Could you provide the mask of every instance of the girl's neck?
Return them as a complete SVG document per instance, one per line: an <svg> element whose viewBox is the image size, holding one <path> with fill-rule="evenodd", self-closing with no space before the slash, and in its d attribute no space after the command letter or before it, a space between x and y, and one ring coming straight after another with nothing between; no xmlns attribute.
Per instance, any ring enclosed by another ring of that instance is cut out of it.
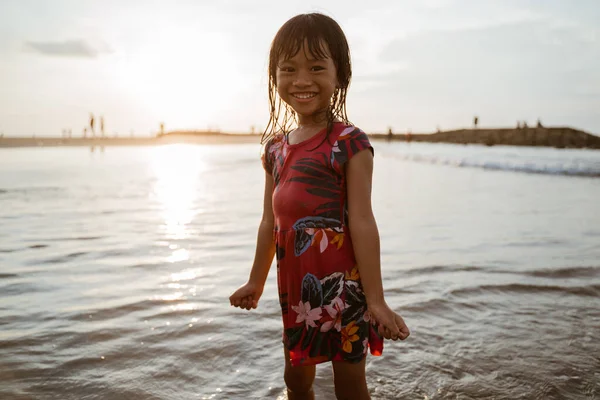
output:
<svg viewBox="0 0 600 400"><path fill-rule="evenodd" d="M327 126L327 121L323 121L321 122L312 122L306 123L308 122L302 123L298 122L297 129L300 130L308 130L319 129L323 128Z"/></svg>
<svg viewBox="0 0 600 400"><path fill-rule="evenodd" d="M326 127L328 123L328 115L327 117L328 111L326 110L319 110L313 114L304 116L298 115L298 123L297 125L299 129L310 129Z"/></svg>

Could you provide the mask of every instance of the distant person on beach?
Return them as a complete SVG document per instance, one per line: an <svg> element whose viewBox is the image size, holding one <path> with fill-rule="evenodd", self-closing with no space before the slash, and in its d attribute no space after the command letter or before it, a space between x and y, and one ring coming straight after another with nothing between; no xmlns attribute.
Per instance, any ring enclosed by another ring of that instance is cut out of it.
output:
<svg viewBox="0 0 600 400"><path fill-rule="evenodd" d="M538 119L537 122L537 128L543 128L543 126L540 119Z"/></svg>
<svg viewBox="0 0 600 400"><path fill-rule="evenodd" d="M388 130L388 134L387 138L388 142L392 141L393 135L392 129L391 126Z"/></svg>
<svg viewBox="0 0 600 400"><path fill-rule="evenodd" d="M476 129L478 128L478 124L479 120L478 116L475 116L474 119L474 128Z"/></svg>
<svg viewBox="0 0 600 400"><path fill-rule="evenodd" d="M104 118L102 115L100 118L100 127L101 137L104 138L105 136Z"/></svg>
<svg viewBox="0 0 600 400"><path fill-rule="evenodd" d="M96 137L95 136L94 124L95 122L93 114L90 114L90 120L89 125L90 123L90 129L92 136L92 137Z"/></svg>
<svg viewBox="0 0 600 400"><path fill-rule="evenodd" d="M314 399L315 364L332 362L336 397L346 399L369 399L365 374L366 354L382 355L384 339L405 340L410 334L403 318L385 302L380 263L379 235L371 206L371 189L374 152L367 135L348 121L346 110L346 95L351 76L349 45L338 23L323 14L313 13L294 16L279 29L271 45L268 71L269 79L270 121L263 135L262 161L265 172L265 192L262 219L259 225L255 256L248 280L230 296L230 305L250 310L258 306L273 258L276 254L279 298L283 321L283 340L285 359L284 378L289 399Z"/></svg>

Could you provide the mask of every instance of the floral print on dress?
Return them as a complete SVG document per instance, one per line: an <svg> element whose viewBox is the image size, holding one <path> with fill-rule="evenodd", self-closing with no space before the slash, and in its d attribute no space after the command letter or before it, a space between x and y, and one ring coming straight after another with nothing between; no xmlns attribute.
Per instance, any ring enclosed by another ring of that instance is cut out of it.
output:
<svg viewBox="0 0 600 400"><path fill-rule="evenodd" d="M383 340L370 318L354 254L351 236L347 226L347 191L344 165L358 152L372 148L366 134L358 128L340 123L335 123L331 132L324 130L305 142L290 145L284 135L277 135L269 140L263 149L262 160L265 170L273 176L273 212L275 219L274 235L276 247L278 288L284 328L283 341L290 354L292 365L309 365L327 361L360 362L370 348L372 354L380 355L383 349Z"/></svg>
<svg viewBox="0 0 600 400"><path fill-rule="evenodd" d="M298 306L291 306L297 318L295 322L305 324L286 329L286 334L289 339L287 344L291 348L299 346L301 350L308 350L312 357L319 356L329 359L340 354L342 359L359 361L367 352L370 334L382 340L369 322L368 312L363 292L358 281L359 277L356 266L350 273L344 274L336 272L320 280L314 275L309 273L304 276L301 286L301 299ZM341 297L344 293L350 304ZM350 277L356 279L346 279Z"/></svg>

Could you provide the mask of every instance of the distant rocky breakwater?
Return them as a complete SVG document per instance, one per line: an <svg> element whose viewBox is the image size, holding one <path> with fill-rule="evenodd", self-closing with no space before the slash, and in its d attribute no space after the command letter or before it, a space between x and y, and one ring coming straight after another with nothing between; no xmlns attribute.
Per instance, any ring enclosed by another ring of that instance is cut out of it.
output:
<svg viewBox="0 0 600 400"><path fill-rule="evenodd" d="M581 148L600 149L600 137L582 131L567 127L528 127L523 128L491 129L484 128L443 131L431 134L415 134L403 133L383 134L375 134L369 135L376 139L422 142L468 144L480 144L488 146L499 145L528 146L540 146L560 148Z"/></svg>

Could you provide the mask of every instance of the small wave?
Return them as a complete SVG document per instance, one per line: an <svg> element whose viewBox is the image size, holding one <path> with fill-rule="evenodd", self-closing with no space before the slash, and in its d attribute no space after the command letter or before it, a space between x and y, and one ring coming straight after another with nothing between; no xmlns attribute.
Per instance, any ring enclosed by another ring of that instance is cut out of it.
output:
<svg viewBox="0 0 600 400"><path fill-rule="evenodd" d="M38 292L47 291L52 289L46 286L42 287L41 285L28 282L20 282L16 281L16 283L8 283L2 286L0 290L3 296L11 296L13 295L18 296L26 293L31 294Z"/></svg>
<svg viewBox="0 0 600 400"><path fill-rule="evenodd" d="M526 241L508 242L503 246L510 247L543 247L550 246L563 245L567 243L566 241L550 239L546 240L534 241Z"/></svg>
<svg viewBox="0 0 600 400"><path fill-rule="evenodd" d="M45 260L42 261L42 263L47 264L53 264L71 261L71 260L82 256L88 254L87 252L74 252L76 253L71 253L64 256L59 257Z"/></svg>
<svg viewBox="0 0 600 400"><path fill-rule="evenodd" d="M450 301L438 298L417 303L408 305L402 307L403 310L414 312L424 312L433 310L437 312L445 310L446 311L450 311L455 303L453 303Z"/></svg>
<svg viewBox="0 0 600 400"><path fill-rule="evenodd" d="M62 191L66 188L56 187L47 187L42 186L38 187L21 187L9 189L0 189L0 194L13 193L38 193L53 192Z"/></svg>
<svg viewBox="0 0 600 400"><path fill-rule="evenodd" d="M133 313L147 310L151 310L158 306L162 308L165 304L165 302L160 300L146 299L148 300L143 300L132 302L109 308L99 308L82 313L80 312L69 317L69 320L80 321L93 319L95 321L108 320L121 317ZM169 305L188 302L184 299L176 299L169 302ZM145 317L150 319L152 315Z"/></svg>
<svg viewBox="0 0 600 400"><path fill-rule="evenodd" d="M76 237L68 237L50 238L42 239L45 241L59 242L68 241L89 241L102 239L106 237L107 236L78 236Z"/></svg>
<svg viewBox="0 0 600 400"><path fill-rule="evenodd" d="M102 259L112 257L118 257L125 256L129 254L130 254L130 250L120 249L114 249L112 250L108 250L101 252L96 252L95 254L95 258L98 259Z"/></svg>
<svg viewBox="0 0 600 400"><path fill-rule="evenodd" d="M484 294L490 292L501 292L524 293L528 294L535 293L549 293L570 294L587 297L595 297L600 296L600 285L576 286L564 286L517 284L507 284L503 285L485 285L467 288L458 289L450 291L449 294L456 296Z"/></svg>
<svg viewBox="0 0 600 400"><path fill-rule="evenodd" d="M20 249L0 249L0 253L10 253L18 251Z"/></svg>
<svg viewBox="0 0 600 400"><path fill-rule="evenodd" d="M136 264L128 266L129 268L152 269L161 268L165 266L167 264L163 262L159 262L157 263L144 263Z"/></svg>
<svg viewBox="0 0 600 400"><path fill-rule="evenodd" d="M405 274L412 275L425 275L438 273L455 272L461 272L468 271L466 272L476 271L480 271L484 269L476 266L455 266L449 265L447 266L431 266L421 267L403 271Z"/></svg>
<svg viewBox="0 0 600 400"><path fill-rule="evenodd" d="M450 166L461 167L478 168L488 170L518 172L522 173L556 175L597 178L600 177L600 168L595 168L591 166L580 167L561 164L552 165L529 163L518 164L505 161L480 161L465 159L454 159L435 156L420 155L402 154L398 158L408 161Z"/></svg>
<svg viewBox="0 0 600 400"><path fill-rule="evenodd" d="M0 273L0 279L14 278L19 276L17 274L5 273Z"/></svg>
<svg viewBox="0 0 600 400"><path fill-rule="evenodd" d="M35 244L37 245L32 245L28 246L28 248L33 249L39 249L48 247L48 245L42 244Z"/></svg>
<svg viewBox="0 0 600 400"><path fill-rule="evenodd" d="M523 274L532 276L536 277L551 278L569 278L592 277L596 277L600 275L600 267L567 267L569 268L555 269L544 269L531 271L527 271L523 272Z"/></svg>

